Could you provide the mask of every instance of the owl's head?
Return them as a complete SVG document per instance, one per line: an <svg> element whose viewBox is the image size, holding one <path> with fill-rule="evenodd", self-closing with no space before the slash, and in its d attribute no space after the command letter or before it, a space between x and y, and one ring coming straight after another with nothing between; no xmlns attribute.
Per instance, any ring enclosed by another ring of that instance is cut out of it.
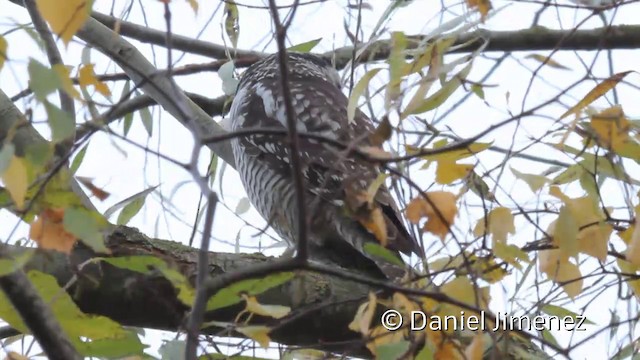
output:
<svg viewBox="0 0 640 360"><path fill-rule="evenodd" d="M306 53L288 52L288 61L287 61L290 79L298 81L308 79L319 80L328 82L340 89L342 88L340 76L336 70L326 58L311 54ZM243 74L240 81L239 88L253 85L266 79L280 78L279 59L278 54L276 53L268 56L251 65Z"/></svg>

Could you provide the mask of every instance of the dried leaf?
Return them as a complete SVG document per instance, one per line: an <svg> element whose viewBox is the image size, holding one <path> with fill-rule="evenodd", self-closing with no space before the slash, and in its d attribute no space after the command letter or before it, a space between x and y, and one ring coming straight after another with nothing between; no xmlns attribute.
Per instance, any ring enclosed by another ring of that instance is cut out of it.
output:
<svg viewBox="0 0 640 360"><path fill-rule="evenodd" d="M424 230L432 233L438 236L443 240L449 232L457 213L456 197L453 193L441 191L435 191L433 192L427 192L423 195L429 199L429 201L422 197L418 197L412 200L408 205L406 209L406 214L409 221L417 225L423 217L427 217L427 221L424 226Z"/></svg>
<svg viewBox="0 0 640 360"><path fill-rule="evenodd" d="M80 0L67 0L63 1L53 0L36 0L38 10L42 16L49 24L54 32L61 37L67 46L71 39L84 24L88 18L91 10L92 1Z"/></svg>
<svg viewBox="0 0 640 360"><path fill-rule="evenodd" d="M560 118L561 120L569 115L577 113L597 99L615 87L618 83L624 79L624 77L634 71L627 71L619 73L613 75L597 85L581 100L576 105L572 107L563 114Z"/></svg>
<svg viewBox="0 0 640 360"><path fill-rule="evenodd" d="M40 248L55 250L66 253L70 253L76 241L76 237L72 234L66 231L63 225L64 209L45 209L31 225L29 235L29 237L37 243Z"/></svg>

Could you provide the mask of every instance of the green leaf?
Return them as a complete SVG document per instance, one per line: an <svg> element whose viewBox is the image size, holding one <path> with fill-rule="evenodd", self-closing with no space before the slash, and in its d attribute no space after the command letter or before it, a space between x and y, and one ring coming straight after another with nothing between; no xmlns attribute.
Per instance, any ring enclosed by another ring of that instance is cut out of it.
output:
<svg viewBox="0 0 640 360"><path fill-rule="evenodd" d="M545 184L550 181L544 176L540 175L523 173L518 171L512 167L509 167L516 178L522 180L530 187L531 191L535 193L542 188Z"/></svg>
<svg viewBox="0 0 640 360"><path fill-rule="evenodd" d="M139 111L143 125L149 136L152 136L153 128L153 122L152 118L151 113L148 107L144 107Z"/></svg>
<svg viewBox="0 0 640 360"><path fill-rule="evenodd" d="M234 49L235 47L236 49L239 36L239 11L237 6L234 0L226 0L225 3L224 10L225 18L224 25L225 31L227 35L231 41Z"/></svg>
<svg viewBox="0 0 640 360"><path fill-rule="evenodd" d="M239 83L238 79L234 77L235 66L233 61L229 61L220 66L218 71L218 75L222 81L222 89L225 95L230 96L235 94Z"/></svg>
<svg viewBox="0 0 640 360"><path fill-rule="evenodd" d="M36 168L42 167L46 165L49 161L53 155L53 147L47 142L35 142L27 145L25 153L25 158Z"/></svg>
<svg viewBox="0 0 640 360"><path fill-rule="evenodd" d="M584 167L578 164L574 164L565 169L565 170L554 178L551 182L555 185L566 184L578 180L584 171Z"/></svg>
<svg viewBox="0 0 640 360"><path fill-rule="evenodd" d="M250 296L259 295L267 290L285 283L292 279L296 275L292 272L282 272L278 273L272 274L260 279L249 279L238 282L220 290L208 300L206 309L209 311L226 307L242 301L241 294L246 294Z"/></svg>
<svg viewBox="0 0 640 360"><path fill-rule="evenodd" d="M66 291L59 286L56 280L53 276L33 270L26 273L29 279L41 297L50 307L63 330L69 337L76 348L86 356L99 356L107 352L121 356L131 353L140 353L143 346L132 332L125 329L118 323L104 316L90 315L84 314L77 306ZM0 317L16 329L24 333L30 332L3 292L0 292ZM97 346L93 347L82 341L80 337L89 339L93 342L110 339L113 345L118 342L118 346L108 351ZM120 344L119 340L124 340Z"/></svg>
<svg viewBox="0 0 640 360"><path fill-rule="evenodd" d="M245 213L249 210L251 205L248 198L244 197L242 198L241 198L236 207L235 212L236 215L240 215Z"/></svg>
<svg viewBox="0 0 640 360"><path fill-rule="evenodd" d="M405 266L401 259L392 252L379 244L373 243L365 243L363 249L365 253L384 260L390 263L403 267Z"/></svg>
<svg viewBox="0 0 640 360"><path fill-rule="evenodd" d="M147 195L155 190L159 186L156 185L135 194L115 204L108 209L104 212L104 216L107 218L111 217L116 211L129 205L137 201L142 203L139 205L134 205L128 209L126 215L119 215L124 216L122 220L129 220L136 215L140 208L135 207L141 207L144 203ZM120 216L117 220L120 221ZM122 212L125 212L124 208L123 210Z"/></svg>
<svg viewBox="0 0 640 360"><path fill-rule="evenodd" d="M72 207L65 210L63 222L64 228L94 250L101 253L105 253L109 251L104 244L104 237L102 232L105 228L105 221L101 219L100 214L81 208Z"/></svg>
<svg viewBox="0 0 640 360"><path fill-rule="evenodd" d="M170 267L166 262L159 258L151 256L124 256L120 257L100 258L99 260L120 268L145 274L155 271L159 271L178 291L178 299L186 305L191 306L195 297L195 291L183 274Z"/></svg>
<svg viewBox="0 0 640 360"><path fill-rule="evenodd" d="M31 58L28 65L28 71L30 80L29 85L37 100L44 101L47 95L53 92L61 86L61 83L58 74L50 68Z"/></svg>
<svg viewBox="0 0 640 360"><path fill-rule="evenodd" d="M0 258L0 276L4 276L14 272L15 271L23 268L26 263L30 260L33 255L35 251L30 249L17 254L11 258Z"/></svg>
<svg viewBox="0 0 640 360"><path fill-rule="evenodd" d="M75 121L72 115L66 112L45 100L43 101L48 117L48 122L52 132L52 138L53 142L59 142L66 139L75 133Z"/></svg>
<svg viewBox="0 0 640 360"><path fill-rule="evenodd" d="M148 347L142 343L134 331L128 330L125 335L114 338L99 339L85 342L79 342L75 344L78 351L86 357L113 358L123 358L128 357L139 358L136 356L140 356L144 355L144 349Z"/></svg>
<svg viewBox="0 0 640 360"><path fill-rule="evenodd" d="M456 74L448 81L443 84L441 88L432 95L420 102L416 103L415 107L405 109L402 113L401 118L404 118L409 115L423 113L435 109L444 103L458 88L462 84L461 80L466 79L471 69L472 63L468 63L460 72Z"/></svg>
<svg viewBox="0 0 640 360"><path fill-rule="evenodd" d="M574 321L578 319L583 317L574 312L559 306L550 304L548 304L543 306L541 310L547 314L552 316L556 316L562 318L568 316L574 319ZM592 325L596 324L588 319L585 319L584 323Z"/></svg>
<svg viewBox="0 0 640 360"><path fill-rule="evenodd" d="M82 163L86 153L89 144L87 144L80 150L74 158L71 164L70 169L71 173L75 174L78 169Z"/></svg>
<svg viewBox="0 0 640 360"><path fill-rule="evenodd" d="M365 73L354 87L349 99L347 110L348 120L351 124L354 120L356 110L358 105L358 101L360 97L365 91L368 87L368 85L371 80L382 68L375 68Z"/></svg>
<svg viewBox="0 0 640 360"><path fill-rule="evenodd" d="M180 359L184 358L185 351L186 347L186 341L182 340L172 340L164 342L160 347L159 352L163 360L168 359L166 360Z"/></svg>
<svg viewBox="0 0 640 360"><path fill-rule="evenodd" d="M408 351L410 346L410 342L405 340L393 343L389 343L381 345L376 348L376 359L385 360L394 360L401 359Z"/></svg>
<svg viewBox="0 0 640 360"><path fill-rule="evenodd" d="M295 45L288 48L287 50L293 52L305 53L309 53L322 39L323 38L319 38L317 39L311 40L306 42Z"/></svg>

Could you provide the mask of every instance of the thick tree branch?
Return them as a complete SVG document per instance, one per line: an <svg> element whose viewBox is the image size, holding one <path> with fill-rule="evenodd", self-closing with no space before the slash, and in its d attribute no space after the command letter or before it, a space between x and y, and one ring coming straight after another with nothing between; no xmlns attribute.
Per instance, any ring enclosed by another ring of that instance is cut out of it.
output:
<svg viewBox="0 0 640 360"><path fill-rule="evenodd" d="M590 51L608 49L633 49L640 48L640 25L621 25L587 30L553 30L542 27L537 27L513 31L491 31L483 29L460 35L453 47L452 53L465 53L474 51L481 43L473 40L480 38L488 40L488 44L484 51L499 52L568 50L579 50ZM106 15L95 12L91 15L97 20L111 28L118 22L121 34L139 41L164 46L166 37L165 32L159 30L151 29ZM223 59L227 57L225 47L214 43L174 35L172 48L194 54L208 56L218 59ZM388 57L390 46L389 40L380 40L371 45L369 51L365 52L361 58L369 61L384 60ZM324 54L328 57L335 57L337 66L342 69L352 57L354 48L349 45ZM256 60L261 57L262 53L246 50L233 50L236 58L254 57ZM411 39L417 42L424 40L423 36L412 36ZM458 47L464 44L468 46Z"/></svg>

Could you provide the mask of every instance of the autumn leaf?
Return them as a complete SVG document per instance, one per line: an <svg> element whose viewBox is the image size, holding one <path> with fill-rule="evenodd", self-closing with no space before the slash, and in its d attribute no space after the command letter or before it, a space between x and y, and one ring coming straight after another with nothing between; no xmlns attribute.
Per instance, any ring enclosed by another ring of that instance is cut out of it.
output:
<svg viewBox="0 0 640 360"><path fill-rule="evenodd" d="M430 232L444 240L454 222L455 217L457 213L456 196L452 193L443 191L425 192L424 195L427 199L423 197L418 197L412 200L408 205L406 209L407 219L414 224L418 224L422 218L426 217L427 221L423 228L426 231Z"/></svg>
<svg viewBox="0 0 640 360"><path fill-rule="evenodd" d="M608 149L615 151L622 148L629 139L630 123L628 119L625 116L621 106L616 105L591 116L591 126L597 136L596 139L599 145Z"/></svg>
<svg viewBox="0 0 640 360"><path fill-rule="evenodd" d="M531 191L535 193L543 187L547 183L551 181L544 176L532 174L523 173L511 167L511 170L515 177L523 181L530 187Z"/></svg>
<svg viewBox="0 0 640 360"><path fill-rule="evenodd" d="M482 332L478 332L473 338L472 342L466 347L465 352L465 358L468 360L479 360L483 359L484 349L484 336Z"/></svg>
<svg viewBox="0 0 640 360"><path fill-rule="evenodd" d="M526 57L526 58L530 58L535 60L539 62L543 65L544 65L558 69L567 70L569 70L569 68L561 64L554 60L550 57L539 54L531 54L527 56Z"/></svg>
<svg viewBox="0 0 640 360"><path fill-rule="evenodd" d="M7 55L8 43L6 39L1 35L0 36L0 70L2 70L4 63L7 59Z"/></svg>
<svg viewBox="0 0 640 360"><path fill-rule="evenodd" d="M257 342L262 347L267 349L271 340L269 336L270 328L266 326L256 325L254 326L243 326L235 328L235 330Z"/></svg>
<svg viewBox="0 0 640 360"><path fill-rule="evenodd" d="M0 177L2 180L13 201L18 209L23 209L25 204L25 200L27 193L29 183L28 176L28 170L24 159L19 157L13 156L8 165Z"/></svg>
<svg viewBox="0 0 640 360"><path fill-rule="evenodd" d="M615 87L618 83L624 79L624 77L634 71L627 71L618 73L611 76L595 86L589 93L574 106L565 112L560 118L561 120L569 115L577 113L603 95Z"/></svg>
<svg viewBox="0 0 640 360"><path fill-rule="evenodd" d="M107 98L111 96L111 92L107 85L103 82L98 79L94 71L94 64L88 64L82 66L79 71L79 80L80 86L85 88L92 85L98 92Z"/></svg>
<svg viewBox="0 0 640 360"><path fill-rule="evenodd" d="M466 0L467 6L471 9L477 9L481 15L482 20L486 19L486 17L491 9L492 7L490 0Z"/></svg>
<svg viewBox="0 0 640 360"><path fill-rule="evenodd" d="M358 219L361 224L371 233L375 236L382 246L386 247L388 241L387 234L387 229L385 219L381 209L379 207L375 207L369 212L367 217L359 216Z"/></svg>
<svg viewBox="0 0 640 360"><path fill-rule="evenodd" d="M237 5L234 0L225 1L224 12L225 16L224 24L224 28L227 35L231 41L234 48L236 48L239 36L239 10Z"/></svg>
<svg viewBox="0 0 640 360"><path fill-rule="evenodd" d="M458 164L454 162L439 161L436 171L436 182L440 184L447 185L452 183L457 180L465 177L473 170L474 166L469 164Z"/></svg>
<svg viewBox="0 0 640 360"><path fill-rule="evenodd" d="M628 261L632 264L636 266L640 267L640 217L638 213L636 213L636 217L633 231L629 241L629 245L626 252L625 256Z"/></svg>
<svg viewBox="0 0 640 360"><path fill-rule="evenodd" d="M497 207L487 214L486 222L484 218L478 221L474 229L474 235L478 237L483 236L487 231L485 223L488 223L488 233L492 235L495 242L505 243L508 235L509 234L515 234L514 219L510 209L503 207Z"/></svg>
<svg viewBox="0 0 640 360"><path fill-rule="evenodd" d="M40 248L55 250L66 253L70 253L76 241L76 236L66 231L63 224L64 213L64 209L45 209L31 225L29 235L29 237L37 243Z"/></svg>
<svg viewBox="0 0 640 360"><path fill-rule="evenodd" d="M264 316L271 317L277 319L283 318L292 311L290 310L292 309L286 306L274 305L268 305L260 304L255 296L251 296L243 295L244 300L246 301L246 305L245 310L254 314Z"/></svg>
<svg viewBox="0 0 640 360"><path fill-rule="evenodd" d="M83 0L67 0L63 1L55 0L36 0L38 10L42 16L49 24L54 32L61 37L67 46L71 39L84 24L88 18L91 10L90 6L94 2Z"/></svg>
<svg viewBox="0 0 640 360"><path fill-rule="evenodd" d="M111 194L108 192L100 188L93 184L93 182L91 178L77 176L76 178L78 181L89 189L93 195L97 197L98 199L103 201L107 199Z"/></svg>
<svg viewBox="0 0 640 360"><path fill-rule="evenodd" d="M375 294L371 292L369 295L369 301L360 305L353 320L348 326L350 330L354 331L366 336L369 332L369 331L377 305L377 299Z"/></svg>

